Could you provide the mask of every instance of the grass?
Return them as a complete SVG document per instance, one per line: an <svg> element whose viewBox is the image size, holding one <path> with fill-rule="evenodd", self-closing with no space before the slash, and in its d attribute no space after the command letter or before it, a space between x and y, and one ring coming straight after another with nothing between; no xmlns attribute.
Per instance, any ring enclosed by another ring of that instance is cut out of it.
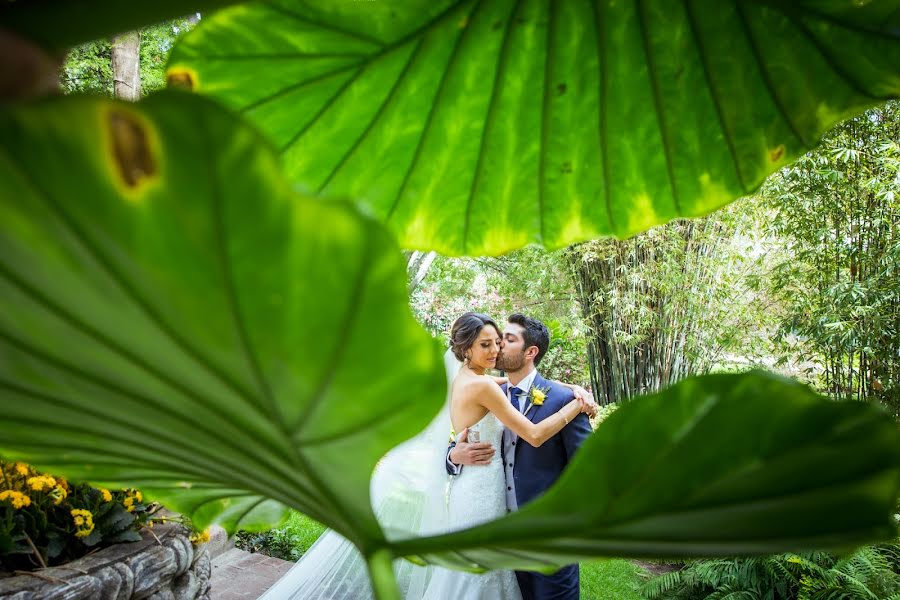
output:
<svg viewBox="0 0 900 600"><path fill-rule="evenodd" d="M280 528L288 531L289 535L294 538L294 547L300 551L301 555L306 552L309 548L326 529L323 525L301 513L295 511L291 511L288 521Z"/></svg>
<svg viewBox="0 0 900 600"><path fill-rule="evenodd" d="M581 600L642 600L637 590L646 577L645 571L630 561L621 559L606 559L582 563L580 568ZM294 546L301 554L306 552L325 529L321 524L298 512L292 512L287 522L280 528L292 541Z"/></svg>
<svg viewBox="0 0 900 600"><path fill-rule="evenodd" d="M606 559L582 563L580 568L581 600L641 600L642 598L638 591L639 586L645 581L646 575L644 570L630 561L623 559Z"/></svg>

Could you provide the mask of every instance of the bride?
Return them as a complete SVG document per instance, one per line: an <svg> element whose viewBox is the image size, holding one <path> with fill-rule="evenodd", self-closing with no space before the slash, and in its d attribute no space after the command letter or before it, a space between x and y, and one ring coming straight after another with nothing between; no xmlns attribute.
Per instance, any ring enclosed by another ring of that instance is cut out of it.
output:
<svg viewBox="0 0 900 600"><path fill-rule="evenodd" d="M506 515L506 484L501 455L496 453L489 464L467 467L457 476L448 479L444 466L447 454L447 434L450 429L477 433L482 441L501 448L504 426L535 448L558 433L580 413L591 411L583 399L573 400L535 425L513 407L494 379L484 375L496 366L502 343L500 328L489 316L470 312L458 317L451 329L451 347L445 356L448 379L451 383L448 402L424 432L393 450L380 461L372 480L371 495L378 520L390 540L419 535L430 535L471 527ZM361 600L373 598L364 561L355 547L335 532L327 531L290 571L261 597L266 600L299 599L332 600ZM404 560L396 560L394 570L402 596L408 600L495 600L522 600L515 575L512 571L496 571L483 574L473 574L436 567L418 567Z"/></svg>

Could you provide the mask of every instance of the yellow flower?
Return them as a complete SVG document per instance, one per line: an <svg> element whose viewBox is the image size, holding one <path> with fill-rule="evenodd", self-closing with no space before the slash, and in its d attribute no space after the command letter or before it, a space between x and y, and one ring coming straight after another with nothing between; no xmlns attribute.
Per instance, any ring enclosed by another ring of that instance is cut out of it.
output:
<svg viewBox="0 0 900 600"><path fill-rule="evenodd" d="M20 509L29 506L31 503L31 498L23 493L11 490L0 492L0 501L9 500L14 509Z"/></svg>
<svg viewBox="0 0 900 600"><path fill-rule="evenodd" d="M143 501L143 498L142 494L139 490L135 490L134 492L134 496L139 503Z"/></svg>
<svg viewBox="0 0 900 600"><path fill-rule="evenodd" d="M545 392L537 388L532 390L532 404L536 406L540 406L544 403L546 396Z"/></svg>
<svg viewBox="0 0 900 600"><path fill-rule="evenodd" d="M129 496L124 499L123 504L127 511L132 513L135 509L134 502L134 498L130 496Z"/></svg>
<svg viewBox="0 0 900 600"><path fill-rule="evenodd" d="M195 533L191 536L190 540L194 545L198 545L209 542L210 536L209 527L201 533Z"/></svg>
<svg viewBox="0 0 900 600"><path fill-rule="evenodd" d="M52 499L53 499L54 505L58 505L62 503L63 500L65 500L68 494L65 488L58 484L49 494Z"/></svg>
<svg viewBox="0 0 900 600"><path fill-rule="evenodd" d="M102 496L104 502L111 502L112 500L112 495L110 491L108 489L104 488L98 488Z"/></svg>
<svg viewBox="0 0 900 600"><path fill-rule="evenodd" d="M27 476L30 472L30 467L26 464L18 461L15 465L15 469L18 474L22 476Z"/></svg>
<svg viewBox="0 0 900 600"><path fill-rule="evenodd" d="M75 536L79 538L88 537L94 529L93 515L90 511L83 509L72 509L70 513L76 528Z"/></svg>
<svg viewBox="0 0 900 600"><path fill-rule="evenodd" d="M39 492L52 489L57 486L57 482L53 477L41 475L43 476L36 476L28 478L26 482L31 489Z"/></svg>

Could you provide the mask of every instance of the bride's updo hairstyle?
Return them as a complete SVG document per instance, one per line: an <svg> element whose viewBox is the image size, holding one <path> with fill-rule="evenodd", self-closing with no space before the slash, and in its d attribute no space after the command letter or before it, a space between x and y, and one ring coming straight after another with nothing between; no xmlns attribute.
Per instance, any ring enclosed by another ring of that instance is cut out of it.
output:
<svg viewBox="0 0 900 600"><path fill-rule="evenodd" d="M487 325L492 325L499 334L501 330L491 318L483 314L472 312L467 312L458 318L451 327L450 336L450 347L456 357L459 361L464 362L466 351L475 343L483 328Z"/></svg>

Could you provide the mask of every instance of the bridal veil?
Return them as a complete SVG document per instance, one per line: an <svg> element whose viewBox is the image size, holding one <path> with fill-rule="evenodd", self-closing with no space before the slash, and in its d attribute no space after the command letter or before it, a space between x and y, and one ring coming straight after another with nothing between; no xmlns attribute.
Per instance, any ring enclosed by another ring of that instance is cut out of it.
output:
<svg viewBox="0 0 900 600"><path fill-rule="evenodd" d="M388 540L445 532L448 524L446 497L448 478L444 466L451 424L449 410L449 388L461 365L449 349L444 356L448 385L448 392L442 409L422 433L391 450L377 465L371 481L370 496L375 514ZM342 536L330 530L320 537L291 570L271 587L261 598L265 600L367 600L373 598L365 562L358 550ZM422 596L432 573L432 567L421 567L399 558L393 564L402 598L414 599Z"/></svg>

